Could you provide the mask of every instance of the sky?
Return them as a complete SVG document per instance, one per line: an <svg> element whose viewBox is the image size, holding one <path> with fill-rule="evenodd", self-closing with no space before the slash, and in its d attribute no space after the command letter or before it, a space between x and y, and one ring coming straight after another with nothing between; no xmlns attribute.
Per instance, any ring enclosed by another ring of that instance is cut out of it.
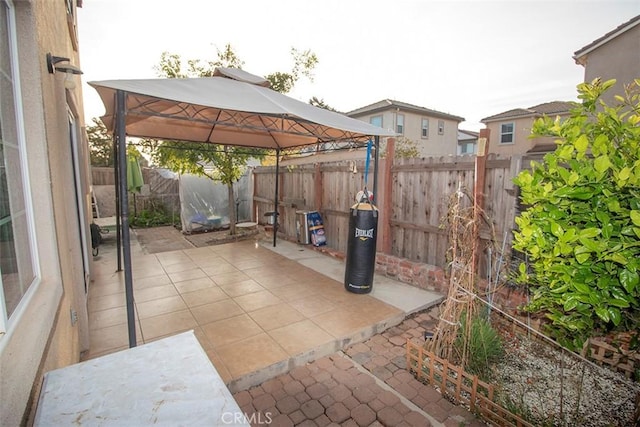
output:
<svg viewBox="0 0 640 427"><path fill-rule="evenodd" d="M346 112L386 99L396 100L463 117L460 129L480 130L482 118L515 108L527 108L544 102L576 100L576 85L583 81L585 69L572 59L575 52L640 13L640 0L556 1L530 0L493 1L371 0L231 0L85 0L78 12L78 27L86 122L104 113L104 107L95 90L85 83L92 81L159 77L154 69L164 51L177 54L184 59L217 60L217 50L229 44L244 64L243 70L262 76L278 71L290 71L292 64L291 48L313 51L319 59L312 81L302 78L288 95L304 102L315 96L339 111Z"/></svg>

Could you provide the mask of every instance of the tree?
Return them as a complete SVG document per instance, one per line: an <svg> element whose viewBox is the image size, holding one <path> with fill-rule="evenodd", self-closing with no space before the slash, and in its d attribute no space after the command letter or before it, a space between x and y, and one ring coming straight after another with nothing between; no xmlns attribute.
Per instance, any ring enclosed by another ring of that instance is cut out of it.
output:
<svg viewBox="0 0 640 427"><path fill-rule="evenodd" d="M334 112L338 112L334 108L325 103L324 99L318 99L317 97L313 96L308 102L309 104L319 108L325 109Z"/></svg>
<svg viewBox="0 0 640 427"><path fill-rule="evenodd" d="M90 162L92 166L101 167L114 167L113 139L107 132L105 125L97 118L93 118L92 123L86 127L88 138L90 153Z"/></svg>
<svg viewBox="0 0 640 427"><path fill-rule="evenodd" d="M223 183L228 187L230 234L236 234L236 209L233 185L244 173L249 158L262 158L266 153L262 150L252 150L245 147L234 147L203 143L199 144L176 141L161 141L152 153L153 160L158 164L180 173L190 173ZM231 45L227 44L223 50L217 49L217 61L188 60L185 71L180 55L164 52L161 56L160 63L155 68L160 76L169 78L208 77L212 76L216 67L242 68L244 64L236 54ZM318 61L315 54L309 51L300 52L292 47L291 52L294 64L290 72L275 72L264 77L270 82L272 89L284 93L289 92L302 75L312 80L312 71Z"/></svg>
<svg viewBox="0 0 640 427"><path fill-rule="evenodd" d="M593 335L630 330L637 342L640 323L640 79L627 89L624 97L618 95L616 105L608 106L598 98L616 82L596 80L577 86L582 103L575 106L570 117L563 121L548 118L540 119L534 124L532 136L554 136L558 148L545 156L542 163L533 163L531 171L522 171L514 180L521 190L521 199L526 209L516 220L518 231L514 233L514 247L529 256L529 269L524 263L520 265L519 282L530 286L532 297L526 309L532 312L543 313L550 320L549 331L560 343L572 349L581 349L584 341Z"/></svg>

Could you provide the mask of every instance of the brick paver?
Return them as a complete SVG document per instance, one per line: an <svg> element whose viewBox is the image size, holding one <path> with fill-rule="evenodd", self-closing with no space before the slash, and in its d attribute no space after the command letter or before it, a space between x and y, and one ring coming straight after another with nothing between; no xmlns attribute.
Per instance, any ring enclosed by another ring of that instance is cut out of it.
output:
<svg viewBox="0 0 640 427"><path fill-rule="evenodd" d="M243 410L265 415L267 411L273 411L271 426L392 426L431 426L433 421L435 425L476 427L485 425L464 408L454 405L442 397L437 390L420 382L406 369L405 348L407 339L421 339L425 330L432 330L436 323L435 317L424 311L408 319L402 323L361 343L355 344L345 350L345 354L337 353L293 369L288 373L246 390L235 393L234 397Z"/></svg>

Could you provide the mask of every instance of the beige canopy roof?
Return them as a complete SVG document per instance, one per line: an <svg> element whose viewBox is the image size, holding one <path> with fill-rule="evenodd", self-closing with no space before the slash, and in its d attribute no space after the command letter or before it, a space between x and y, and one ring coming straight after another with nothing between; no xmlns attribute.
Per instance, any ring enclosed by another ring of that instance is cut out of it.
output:
<svg viewBox="0 0 640 427"><path fill-rule="evenodd" d="M379 127L299 101L265 87L266 80L241 70L219 69L214 77L174 79L116 80L88 82L99 92L107 113L101 118L110 132L114 130L116 113L115 92L120 90L126 93L125 129L128 136L178 140L263 148L282 149L330 141L365 141L373 136L390 137L396 134Z"/></svg>

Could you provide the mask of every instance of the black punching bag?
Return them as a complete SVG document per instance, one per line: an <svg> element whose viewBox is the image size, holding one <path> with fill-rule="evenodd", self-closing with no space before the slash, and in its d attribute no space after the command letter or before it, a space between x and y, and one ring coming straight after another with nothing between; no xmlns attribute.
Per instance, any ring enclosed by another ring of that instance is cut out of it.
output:
<svg viewBox="0 0 640 427"><path fill-rule="evenodd" d="M362 294L371 292L375 267L378 213L378 209L372 204L368 202L361 202L352 206L350 211L349 232L346 261L345 282L344 282L346 290L355 293Z"/></svg>

